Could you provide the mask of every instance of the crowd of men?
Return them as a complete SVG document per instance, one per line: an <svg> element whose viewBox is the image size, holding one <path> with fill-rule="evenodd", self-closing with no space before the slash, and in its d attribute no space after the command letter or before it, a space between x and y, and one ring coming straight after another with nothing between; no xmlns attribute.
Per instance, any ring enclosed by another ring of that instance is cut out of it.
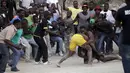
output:
<svg viewBox="0 0 130 73"><path fill-rule="evenodd" d="M88 2L90 3L85 2L83 3L81 8L80 9L78 1L73 1L73 7L67 7L65 3L66 3L66 0L63 0L63 8L66 12L66 15L64 19L61 14L62 10L58 9L57 5L58 1L52 2L48 0L49 1L44 1L40 2L40 0L20 0L19 5L20 9L17 9L16 1L12 0L2 0L1 2L0 13L0 25L1 29L0 36L0 73L5 73L7 63L11 67L11 71L17 72L18 70L17 65L21 57L23 57L27 63L32 61L33 59L35 62L35 64L50 64L49 60L48 62L48 57L53 55L52 51L52 47L57 46L55 54L64 57L58 62L57 67L60 67L60 64L65 60L73 55L76 51L77 48L78 50L78 56L83 58L84 60L84 64L89 64L91 65L93 61L93 58L98 60L99 61L105 62L115 60L121 60L120 56L113 54L113 41L115 42L120 49L120 53L122 57L125 73L129 73L129 61L127 57L124 55L129 54L129 35L127 32L129 31L129 27L128 23L130 14L129 9L130 1L126 0L126 4L122 7L120 7L119 11L115 10L116 9L109 10L109 4L105 3L102 8L100 5L96 5L93 1ZM123 10L128 10L123 12L126 14L122 13ZM14 15L14 9L16 13ZM121 49L125 47L125 50ZM125 31L122 31L122 27L123 29ZM122 43L123 41L123 45L122 47ZM123 24L121 25L118 24ZM65 48L64 46L65 43Z"/></svg>

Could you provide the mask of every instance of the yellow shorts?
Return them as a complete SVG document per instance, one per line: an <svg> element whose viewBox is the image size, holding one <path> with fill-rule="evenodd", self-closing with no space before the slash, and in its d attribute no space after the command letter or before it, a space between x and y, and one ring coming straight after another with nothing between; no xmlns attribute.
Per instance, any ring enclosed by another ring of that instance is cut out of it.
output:
<svg viewBox="0 0 130 73"><path fill-rule="evenodd" d="M70 42L69 49L71 51L75 51L75 50L77 46L81 46L85 44L87 42L81 34L77 34L73 35Z"/></svg>

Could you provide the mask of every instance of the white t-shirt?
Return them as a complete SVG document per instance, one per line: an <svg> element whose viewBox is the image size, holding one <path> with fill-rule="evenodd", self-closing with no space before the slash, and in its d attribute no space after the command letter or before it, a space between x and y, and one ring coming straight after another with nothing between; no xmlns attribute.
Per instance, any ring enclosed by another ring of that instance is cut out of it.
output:
<svg viewBox="0 0 130 73"><path fill-rule="evenodd" d="M55 3L58 3L58 0L47 0L47 3L51 4L53 3L57 4Z"/></svg>
<svg viewBox="0 0 130 73"><path fill-rule="evenodd" d="M105 14L106 12L106 19L110 22L114 24L115 24L115 19L112 14L112 11L108 10L107 12L101 11L101 14Z"/></svg>
<svg viewBox="0 0 130 73"><path fill-rule="evenodd" d="M28 9L33 7L29 5L32 3L34 3L33 0L19 0L22 2L22 6L27 8Z"/></svg>

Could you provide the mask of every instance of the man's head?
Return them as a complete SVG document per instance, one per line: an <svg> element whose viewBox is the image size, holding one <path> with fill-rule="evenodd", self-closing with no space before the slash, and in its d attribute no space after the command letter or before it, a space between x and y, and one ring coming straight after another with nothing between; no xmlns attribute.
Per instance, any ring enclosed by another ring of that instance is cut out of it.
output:
<svg viewBox="0 0 130 73"><path fill-rule="evenodd" d="M52 21L52 26L57 26L57 22L56 21Z"/></svg>
<svg viewBox="0 0 130 73"><path fill-rule="evenodd" d="M110 4L106 3L104 5L104 11L108 11L109 7L109 5Z"/></svg>
<svg viewBox="0 0 130 73"><path fill-rule="evenodd" d="M18 19L16 19L15 21L14 19L13 25L18 29L22 28L21 23L22 22Z"/></svg>
<svg viewBox="0 0 130 73"><path fill-rule="evenodd" d="M30 14L33 14L35 12L35 8L30 8L29 10Z"/></svg>
<svg viewBox="0 0 130 73"><path fill-rule="evenodd" d="M54 3L52 3L51 6L51 8L55 9L56 7Z"/></svg>
<svg viewBox="0 0 130 73"><path fill-rule="evenodd" d="M74 8L78 8L78 1L73 1L73 4Z"/></svg>
<svg viewBox="0 0 130 73"><path fill-rule="evenodd" d="M82 7L83 12L87 12L88 10L88 5L86 4L85 3Z"/></svg>
<svg viewBox="0 0 130 73"><path fill-rule="evenodd" d="M72 12L70 11L71 10L67 11L67 17L71 17L72 16Z"/></svg>
<svg viewBox="0 0 130 73"><path fill-rule="evenodd" d="M100 6L96 6L95 11L98 16L102 10Z"/></svg>
<svg viewBox="0 0 130 73"><path fill-rule="evenodd" d="M39 21L37 15L34 15L33 17L33 21L34 23L38 23Z"/></svg>
<svg viewBox="0 0 130 73"><path fill-rule="evenodd" d="M1 7L6 7L7 6L6 1L3 0L1 3Z"/></svg>
<svg viewBox="0 0 130 73"><path fill-rule="evenodd" d="M40 15L44 13L44 8L42 7L39 8L39 13Z"/></svg>
<svg viewBox="0 0 130 73"><path fill-rule="evenodd" d="M48 20L51 18L51 13L48 11L44 11L44 18Z"/></svg>
<svg viewBox="0 0 130 73"><path fill-rule="evenodd" d="M26 9L25 12L25 17L28 17L30 13L29 14L29 9Z"/></svg>
<svg viewBox="0 0 130 73"><path fill-rule="evenodd" d="M23 19L21 22L22 26L22 28L27 28L28 27L28 23L27 19Z"/></svg>
<svg viewBox="0 0 130 73"><path fill-rule="evenodd" d="M87 33L86 27L82 26L80 28L80 33Z"/></svg>
<svg viewBox="0 0 130 73"><path fill-rule="evenodd" d="M25 16L25 11L23 9L19 9L18 11L17 9L17 14L20 18L24 18Z"/></svg>
<svg viewBox="0 0 130 73"><path fill-rule="evenodd" d="M92 1L90 1L89 4L89 9L92 10L94 9L95 5L96 4Z"/></svg>

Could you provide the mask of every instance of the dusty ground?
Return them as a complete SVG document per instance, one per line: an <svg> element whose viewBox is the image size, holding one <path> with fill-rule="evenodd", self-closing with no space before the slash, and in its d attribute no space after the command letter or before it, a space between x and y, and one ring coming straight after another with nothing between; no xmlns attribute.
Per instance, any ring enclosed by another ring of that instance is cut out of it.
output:
<svg viewBox="0 0 130 73"><path fill-rule="evenodd" d="M123 73L123 70L122 65L120 61L115 61L104 63L97 63L95 62L92 67L87 65L85 65L83 64L83 60L80 58L76 56L73 57L66 61L62 64L61 68L57 68L56 65L56 64L59 60L61 57L54 56L50 58L50 62L53 64L49 65L41 65L43 64L39 65L35 65L34 63L30 63L20 62L20 65L19 63L18 67L20 70L20 71L16 73ZM10 68L8 68L6 73L14 73L10 71Z"/></svg>
<svg viewBox="0 0 130 73"><path fill-rule="evenodd" d="M101 63L97 63L96 59L94 63L92 66L90 66L83 64L83 59L78 57L76 56L78 55L76 55L72 57L66 61L61 65L61 68L57 68L56 65L56 64L62 57L57 56L53 56L49 58L49 59L52 64L50 65L46 65L40 64L42 65L36 65L32 62L33 63L26 63L23 61L20 62L18 66L18 69L19 67L20 71L16 73L123 73L123 70L121 61L117 61L117 60L105 63L99 62ZM116 54L118 52L118 48L114 43L114 48ZM8 67L6 73L14 73L10 71L10 67Z"/></svg>

